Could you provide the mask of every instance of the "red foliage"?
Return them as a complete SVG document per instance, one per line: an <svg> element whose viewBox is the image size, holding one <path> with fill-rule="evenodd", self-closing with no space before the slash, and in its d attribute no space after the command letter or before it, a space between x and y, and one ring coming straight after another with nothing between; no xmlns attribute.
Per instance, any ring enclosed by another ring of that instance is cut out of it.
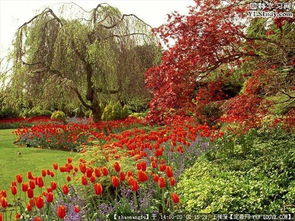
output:
<svg viewBox="0 0 295 221"><path fill-rule="evenodd" d="M169 23L154 30L157 35L162 39L164 43L168 46L171 39L176 43L163 54L161 65L151 68L146 73L146 81L148 88L150 88L154 96L150 103L150 111L147 118L148 122L161 122L165 119L165 115L171 108L176 109L176 114L179 110L189 108L192 104L193 92L196 85L196 79L200 78L201 74L213 70L223 64L238 60L244 56L254 56L247 51L243 52L237 51L235 46L241 43L241 37L243 34L243 26L233 21L242 18L246 15L246 6L237 6L238 0L234 0L228 1L229 5L217 10L216 7L222 5L220 0L195 0L197 6L191 8L189 15L185 16L174 12L169 19Z"/></svg>

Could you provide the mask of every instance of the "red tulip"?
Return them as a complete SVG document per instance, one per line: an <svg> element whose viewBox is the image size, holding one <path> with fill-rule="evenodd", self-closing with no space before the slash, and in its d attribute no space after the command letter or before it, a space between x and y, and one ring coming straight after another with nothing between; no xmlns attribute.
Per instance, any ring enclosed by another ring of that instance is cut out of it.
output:
<svg viewBox="0 0 295 221"><path fill-rule="evenodd" d="M16 179L18 183L22 183L22 176L23 175L19 174L17 176L16 174Z"/></svg>
<svg viewBox="0 0 295 221"><path fill-rule="evenodd" d="M54 180L53 182L52 180L51 185L52 190L55 190L57 188L57 184Z"/></svg>
<svg viewBox="0 0 295 221"><path fill-rule="evenodd" d="M69 188L67 184L65 184L64 186L63 184L62 190L65 195L67 195L69 192Z"/></svg>
<svg viewBox="0 0 295 221"><path fill-rule="evenodd" d="M34 193L33 189L28 189L27 192L28 199L29 197L30 199L34 197Z"/></svg>
<svg viewBox="0 0 295 221"><path fill-rule="evenodd" d="M32 220L35 221L42 221L42 218L40 217L36 217Z"/></svg>
<svg viewBox="0 0 295 221"><path fill-rule="evenodd" d="M88 183L87 178L84 176L81 177L82 185L87 185Z"/></svg>
<svg viewBox="0 0 295 221"><path fill-rule="evenodd" d="M166 183L165 178L161 177L159 177L158 182L159 187L161 188L165 188L166 187Z"/></svg>
<svg viewBox="0 0 295 221"><path fill-rule="evenodd" d="M34 180L30 180L29 183L30 188L33 189L35 188L35 181Z"/></svg>
<svg viewBox="0 0 295 221"><path fill-rule="evenodd" d="M58 169L58 164L57 163L53 163L53 169L56 170Z"/></svg>
<svg viewBox="0 0 295 221"><path fill-rule="evenodd" d="M138 170L146 171L146 162L144 161L141 162L136 164Z"/></svg>
<svg viewBox="0 0 295 221"><path fill-rule="evenodd" d="M79 213L80 212L80 208L77 204L74 208L74 212Z"/></svg>
<svg viewBox="0 0 295 221"><path fill-rule="evenodd" d="M25 192L28 190L28 184L26 183L22 183L22 191Z"/></svg>
<svg viewBox="0 0 295 221"><path fill-rule="evenodd" d="M114 165L113 165L116 172L120 172L120 168L121 170L119 163L117 162L115 162Z"/></svg>
<svg viewBox="0 0 295 221"><path fill-rule="evenodd" d="M68 163L72 163L73 159L69 157L67 160Z"/></svg>
<svg viewBox="0 0 295 221"><path fill-rule="evenodd" d="M166 166L165 164L164 164L160 164L159 166L159 170L163 172L164 170L165 172Z"/></svg>
<svg viewBox="0 0 295 221"><path fill-rule="evenodd" d="M8 204L7 200L5 199L7 198L2 197L4 198L0 198L0 201L2 208L5 208L3 209L7 208Z"/></svg>
<svg viewBox="0 0 295 221"><path fill-rule="evenodd" d="M44 178L47 174L46 170L42 170L41 173L41 174Z"/></svg>
<svg viewBox="0 0 295 221"><path fill-rule="evenodd" d="M30 212L32 210L32 206L29 202L29 205L28 203L26 207L28 212Z"/></svg>
<svg viewBox="0 0 295 221"><path fill-rule="evenodd" d="M171 193L171 196L172 200L175 204L179 203L180 200L178 195L175 193Z"/></svg>
<svg viewBox="0 0 295 221"><path fill-rule="evenodd" d="M29 171L27 174L28 179L34 179L33 174L32 176L32 172Z"/></svg>
<svg viewBox="0 0 295 221"><path fill-rule="evenodd" d="M83 173L87 172L86 171L86 165L84 163L80 163L79 166L80 171Z"/></svg>
<svg viewBox="0 0 295 221"><path fill-rule="evenodd" d="M44 201L42 197L38 197L36 198L35 199L35 204L38 209L39 209L43 208L44 204Z"/></svg>
<svg viewBox="0 0 295 221"><path fill-rule="evenodd" d="M99 168L95 168L94 172L96 177L99 178L101 176L100 169Z"/></svg>
<svg viewBox="0 0 295 221"><path fill-rule="evenodd" d="M120 184L120 179L116 176L112 176L112 183L113 187L117 188Z"/></svg>
<svg viewBox="0 0 295 221"><path fill-rule="evenodd" d="M144 182L148 180L148 176L147 175L144 171L140 170L137 172L137 173L139 181L142 182Z"/></svg>
<svg viewBox="0 0 295 221"><path fill-rule="evenodd" d="M37 186L41 187L40 188L44 186L44 182L42 177L37 177L36 182Z"/></svg>
<svg viewBox="0 0 295 221"><path fill-rule="evenodd" d="M66 215L66 207L62 205L59 205L57 208L57 214L59 218L63 219Z"/></svg>
<svg viewBox="0 0 295 221"><path fill-rule="evenodd" d="M5 198L7 197L7 194L5 190L1 190L0 193L0 198L1 196Z"/></svg>
<svg viewBox="0 0 295 221"><path fill-rule="evenodd" d="M104 167L100 170L102 170L102 174L105 176L109 175L108 174L108 169L105 167Z"/></svg>
<svg viewBox="0 0 295 221"><path fill-rule="evenodd" d="M91 176L90 179L90 180L93 184L96 180L95 176Z"/></svg>
<svg viewBox="0 0 295 221"><path fill-rule="evenodd" d="M173 186L175 185L176 181L173 177L170 177L169 182L170 180L170 185Z"/></svg>
<svg viewBox="0 0 295 221"><path fill-rule="evenodd" d="M131 186L131 190L135 192L138 191L139 187L137 180L132 177L130 177L128 181L129 185Z"/></svg>
<svg viewBox="0 0 295 221"><path fill-rule="evenodd" d="M17 194L17 190L16 186L12 186L10 187L12 195L16 195Z"/></svg>
<svg viewBox="0 0 295 221"><path fill-rule="evenodd" d="M153 180L156 182L158 182L159 178L159 175L157 174L153 174Z"/></svg>
<svg viewBox="0 0 295 221"><path fill-rule="evenodd" d="M66 178L66 179L69 183L71 181L71 177L68 175Z"/></svg>
<svg viewBox="0 0 295 221"><path fill-rule="evenodd" d="M127 174L128 177L131 177L133 175L132 171L128 171Z"/></svg>
<svg viewBox="0 0 295 221"><path fill-rule="evenodd" d="M178 146L177 149L178 152L183 153L184 153L184 151L182 147L180 146Z"/></svg>
<svg viewBox="0 0 295 221"><path fill-rule="evenodd" d="M125 180L125 173L124 172L120 172L120 180L123 181Z"/></svg>
<svg viewBox="0 0 295 221"><path fill-rule="evenodd" d="M19 220L21 217L22 216L18 213L16 213L15 216L15 220Z"/></svg>
<svg viewBox="0 0 295 221"><path fill-rule="evenodd" d="M11 184L11 186L17 186L17 183L14 181L12 181Z"/></svg>
<svg viewBox="0 0 295 221"><path fill-rule="evenodd" d="M53 202L53 193L51 192L49 192L46 197L47 202L49 203Z"/></svg>
<svg viewBox="0 0 295 221"><path fill-rule="evenodd" d="M167 177L172 177L173 175L172 167L171 166L167 166L166 169L166 173Z"/></svg>
<svg viewBox="0 0 295 221"><path fill-rule="evenodd" d="M101 184L100 183L96 183L94 186L95 194L97 195L101 195L103 191L103 188Z"/></svg>

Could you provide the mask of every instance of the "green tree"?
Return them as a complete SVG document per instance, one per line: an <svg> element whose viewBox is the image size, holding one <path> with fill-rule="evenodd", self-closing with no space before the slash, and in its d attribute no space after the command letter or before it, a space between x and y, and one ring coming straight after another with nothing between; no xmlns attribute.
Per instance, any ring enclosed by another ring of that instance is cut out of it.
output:
<svg viewBox="0 0 295 221"><path fill-rule="evenodd" d="M144 88L144 71L157 62L159 52L157 40L151 35L150 26L133 14L121 14L117 9L105 4L100 4L95 8L88 12L74 4L79 13L70 8L65 6L59 15L51 9L47 8L19 27L14 44L13 59L13 76L11 85L15 92L15 96L20 98L29 99L36 103L51 102L61 99L73 103L71 99L76 99L86 108L92 111L95 122L101 119L102 110L99 104L111 99L115 99L123 101L131 96L148 95L148 93ZM75 18L70 17L75 13Z"/></svg>

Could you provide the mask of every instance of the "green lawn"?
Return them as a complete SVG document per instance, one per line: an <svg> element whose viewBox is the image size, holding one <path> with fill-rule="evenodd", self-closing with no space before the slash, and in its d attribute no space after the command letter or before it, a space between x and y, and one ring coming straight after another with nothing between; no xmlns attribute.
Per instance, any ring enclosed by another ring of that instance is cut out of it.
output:
<svg viewBox="0 0 295 221"><path fill-rule="evenodd" d="M65 163L66 159L69 157L75 157L77 153L74 153L63 151L43 149L29 148L25 148L19 147L13 144L15 137L11 129L4 129L0 131L0 190L4 189L8 190L10 185L11 181L15 179L15 174L22 174L26 177L27 171L32 171L34 175L40 175L41 169L52 169L52 163L56 162L60 165ZM18 152L22 153L19 156Z"/></svg>

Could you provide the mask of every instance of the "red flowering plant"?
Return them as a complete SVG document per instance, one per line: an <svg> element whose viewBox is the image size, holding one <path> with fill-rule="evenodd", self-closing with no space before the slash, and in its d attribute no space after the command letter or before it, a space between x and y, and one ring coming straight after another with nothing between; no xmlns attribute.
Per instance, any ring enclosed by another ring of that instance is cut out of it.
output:
<svg viewBox="0 0 295 221"><path fill-rule="evenodd" d="M107 134L108 134L114 131L115 132L138 125L142 124L141 121L135 118L128 118L123 120L112 121L102 122L98 124L92 122L87 124L81 123L55 124L38 125L30 127L23 128L19 128L14 132L18 137L16 144L25 145L29 147L39 147L53 149L59 149L79 151L83 150L82 145L90 144L93 139L99 139L102 143Z"/></svg>
<svg viewBox="0 0 295 221"><path fill-rule="evenodd" d="M63 123L58 120L51 119L50 117L46 116L35 116L37 117L21 118L10 118L0 119L0 128L4 129L7 128L12 128L29 127L35 125L43 125L55 123L56 124Z"/></svg>

